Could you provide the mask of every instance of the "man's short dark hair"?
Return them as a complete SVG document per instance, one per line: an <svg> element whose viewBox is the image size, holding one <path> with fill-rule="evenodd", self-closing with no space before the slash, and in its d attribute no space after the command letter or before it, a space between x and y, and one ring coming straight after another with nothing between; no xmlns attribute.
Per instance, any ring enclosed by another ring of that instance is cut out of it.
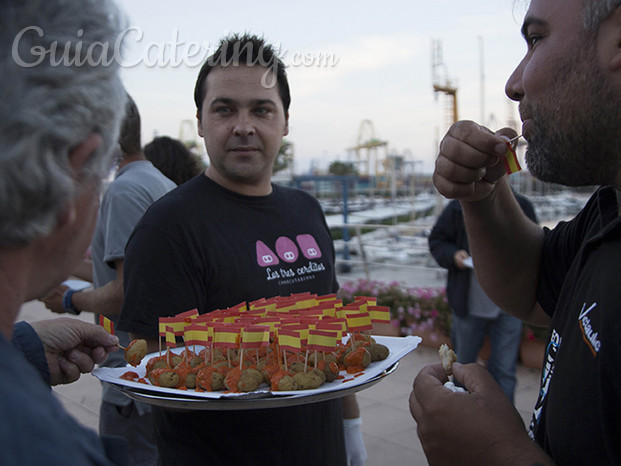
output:
<svg viewBox="0 0 621 466"><path fill-rule="evenodd" d="M121 150L124 155L134 155L141 152L141 120L139 111L133 99L128 94L127 97L125 117L122 122L119 140Z"/></svg>
<svg viewBox="0 0 621 466"><path fill-rule="evenodd" d="M266 43L264 39L254 35L245 34L243 35L233 34L221 40L217 49L205 62L201 68L195 85L194 98L197 109L197 119L201 119L202 104L206 94L206 79L211 70L219 66L237 66L241 65L252 66L261 66L272 70L275 74L278 87L278 91L282 101L285 113L287 115L291 99L289 86L284 63L278 57L273 46Z"/></svg>

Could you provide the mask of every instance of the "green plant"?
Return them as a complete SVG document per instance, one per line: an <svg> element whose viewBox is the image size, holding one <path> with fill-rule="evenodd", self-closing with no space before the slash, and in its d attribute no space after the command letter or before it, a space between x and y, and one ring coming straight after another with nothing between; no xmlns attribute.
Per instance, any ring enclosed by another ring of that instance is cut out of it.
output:
<svg viewBox="0 0 621 466"><path fill-rule="evenodd" d="M343 283L337 296L346 304L353 301L355 296L368 296L377 297L378 305L390 307L390 314L393 325L399 326L403 335L417 334L422 331L439 332L450 335L452 317L450 307L446 299L446 292L444 287L408 287L396 282L387 283L379 281L361 279L361 280Z"/></svg>

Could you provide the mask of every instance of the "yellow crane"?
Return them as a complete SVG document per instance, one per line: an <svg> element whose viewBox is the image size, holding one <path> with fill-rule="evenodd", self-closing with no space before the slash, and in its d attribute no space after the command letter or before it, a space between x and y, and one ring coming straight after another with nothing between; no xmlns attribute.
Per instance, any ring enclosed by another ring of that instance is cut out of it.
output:
<svg viewBox="0 0 621 466"><path fill-rule="evenodd" d="M447 68L443 60L442 44L440 40L436 39L432 39L431 50L432 72L432 81L433 89L435 94L442 93L446 94L450 98L447 100L446 111L447 127L458 120L457 87L453 80L448 75Z"/></svg>
<svg viewBox="0 0 621 466"><path fill-rule="evenodd" d="M388 142L380 139L376 135L374 126L371 120L362 120L359 127L357 143L356 145L347 149L350 152L354 152L357 166L364 165L364 169L359 168L359 174L364 175L371 175L371 161L374 160L374 174L378 175L387 157Z"/></svg>

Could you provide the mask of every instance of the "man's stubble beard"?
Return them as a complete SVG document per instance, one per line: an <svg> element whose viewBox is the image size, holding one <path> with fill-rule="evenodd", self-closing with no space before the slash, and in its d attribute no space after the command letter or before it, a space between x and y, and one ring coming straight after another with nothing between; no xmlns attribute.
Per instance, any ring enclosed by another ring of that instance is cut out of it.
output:
<svg viewBox="0 0 621 466"><path fill-rule="evenodd" d="M536 106L528 109L534 124L534 133L530 138L526 154L526 162L529 170L538 180L573 186L599 185L612 183L621 165L621 110L619 104L619 98L603 74L596 59L595 48L582 45L582 54L573 57L558 70L554 89L547 98Z"/></svg>

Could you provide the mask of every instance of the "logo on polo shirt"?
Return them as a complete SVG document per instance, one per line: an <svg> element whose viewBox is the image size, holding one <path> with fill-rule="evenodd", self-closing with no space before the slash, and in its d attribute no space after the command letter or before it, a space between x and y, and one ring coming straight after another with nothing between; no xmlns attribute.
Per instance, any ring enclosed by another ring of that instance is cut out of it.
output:
<svg viewBox="0 0 621 466"><path fill-rule="evenodd" d="M601 342L599 339L599 333L593 327L590 317L590 313L597 305L597 303L593 303L587 309L587 305L585 302L578 317L580 327L583 337L594 357L595 357L601 348Z"/></svg>

